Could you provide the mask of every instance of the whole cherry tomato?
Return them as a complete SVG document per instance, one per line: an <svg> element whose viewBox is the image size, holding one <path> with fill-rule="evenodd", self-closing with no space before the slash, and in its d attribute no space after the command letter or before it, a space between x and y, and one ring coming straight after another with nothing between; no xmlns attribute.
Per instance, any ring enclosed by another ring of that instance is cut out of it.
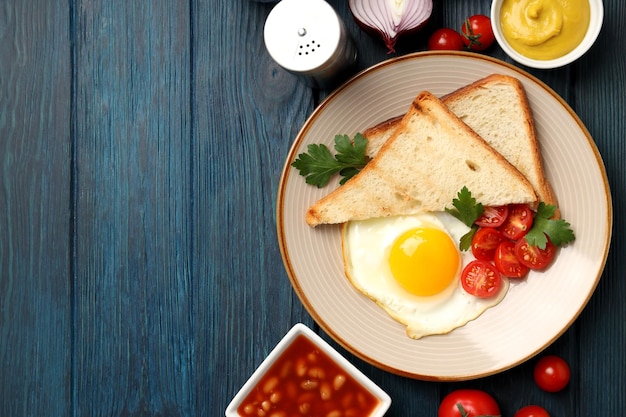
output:
<svg viewBox="0 0 626 417"><path fill-rule="evenodd" d="M448 28L440 28L435 31L430 37L428 43L428 50L454 50L459 51L464 49L464 43L461 35L456 31L452 29Z"/></svg>
<svg viewBox="0 0 626 417"><path fill-rule="evenodd" d="M549 413L543 408L539 406L535 405L530 405L524 407L520 409L515 413L514 417L550 417Z"/></svg>
<svg viewBox="0 0 626 417"><path fill-rule="evenodd" d="M472 389L462 389L450 392L442 401L438 410L438 417L458 417L463 416L459 407L460 404L467 417L488 416L500 416L501 414L498 404L493 397L484 391Z"/></svg>
<svg viewBox="0 0 626 417"><path fill-rule="evenodd" d="M490 18L484 15L479 14L470 17L464 21L461 29L463 41L469 50L478 51L482 51L490 47L494 42L495 38L491 24Z"/></svg>
<svg viewBox="0 0 626 417"><path fill-rule="evenodd" d="M533 376L536 384L543 390L549 392L557 392L563 390L568 384L570 379L571 373L570 369L566 361L559 357L554 355L549 355L540 359L535 366Z"/></svg>

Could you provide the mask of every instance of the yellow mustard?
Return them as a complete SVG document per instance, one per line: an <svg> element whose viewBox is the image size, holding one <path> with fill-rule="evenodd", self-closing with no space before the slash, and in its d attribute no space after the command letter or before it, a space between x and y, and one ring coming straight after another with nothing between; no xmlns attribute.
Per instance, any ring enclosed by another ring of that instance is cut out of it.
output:
<svg viewBox="0 0 626 417"><path fill-rule="evenodd" d="M504 36L512 48L528 58L543 60L554 59L565 55L576 47L583 39L589 25L590 15L590 6L588 0L504 0L501 9L501 25Z"/></svg>

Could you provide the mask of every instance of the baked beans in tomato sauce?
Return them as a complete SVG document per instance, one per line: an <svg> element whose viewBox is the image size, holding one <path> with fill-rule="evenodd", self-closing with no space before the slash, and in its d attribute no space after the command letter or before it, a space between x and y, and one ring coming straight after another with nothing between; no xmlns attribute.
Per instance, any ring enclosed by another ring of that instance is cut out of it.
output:
<svg viewBox="0 0 626 417"><path fill-rule="evenodd" d="M240 416L271 417L319 416L322 417L366 417L378 406L379 400L332 360L304 335L299 335L283 352L237 409Z"/></svg>

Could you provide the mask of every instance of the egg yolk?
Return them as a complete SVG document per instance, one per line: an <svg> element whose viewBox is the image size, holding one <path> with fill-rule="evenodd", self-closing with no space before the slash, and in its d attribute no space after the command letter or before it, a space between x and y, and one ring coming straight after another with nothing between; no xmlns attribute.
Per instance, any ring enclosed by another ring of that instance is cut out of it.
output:
<svg viewBox="0 0 626 417"><path fill-rule="evenodd" d="M444 231L432 228L421 227L409 230L398 237L392 245L389 260L392 274L399 284L407 291L418 296L431 296L439 293L448 287L457 275L461 261L459 253L454 242Z"/></svg>

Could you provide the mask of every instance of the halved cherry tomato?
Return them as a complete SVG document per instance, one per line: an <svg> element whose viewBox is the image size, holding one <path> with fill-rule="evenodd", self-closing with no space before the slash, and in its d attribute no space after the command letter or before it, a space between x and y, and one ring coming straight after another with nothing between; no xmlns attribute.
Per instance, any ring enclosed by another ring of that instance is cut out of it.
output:
<svg viewBox="0 0 626 417"><path fill-rule="evenodd" d="M464 21L461 31L463 36L463 41L468 49L474 51L482 51L490 47L494 43L495 39L490 18L484 15L477 14L470 17Z"/></svg>
<svg viewBox="0 0 626 417"><path fill-rule="evenodd" d="M475 222L478 226L483 227L498 227L502 225L506 219L508 215L508 206L485 206L483 212L479 218Z"/></svg>
<svg viewBox="0 0 626 417"><path fill-rule="evenodd" d="M460 389L451 392L444 397L438 409L437 417L458 417L462 416L459 406L460 405L467 416L500 416L501 414L498 404L493 397L484 391L473 389Z"/></svg>
<svg viewBox="0 0 626 417"><path fill-rule="evenodd" d="M464 49L464 44L461 35L456 31L452 29L448 28L440 28L435 31L430 37L428 43L428 50L453 50L460 51Z"/></svg>
<svg viewBox="0 0 626 417"><path fill-rule="evenodd" d="M521 263L515 255L515 243L507 240L501 243L496 249L494 257L494 263L498 271L507 277L516 278L520 278L525 276L529 273L529 268Z"/></svg>
<svg viewBox="0 0 626 417"><path fill-rule="evenodd" d="M540 359L536 364L534 368L533 375L536 384L543 390L549 392L557 392L563 390L568 384L570 379L571 373L569 366L565 360L555 355L549 355Z"/></svg>
<svg viewBox="0 0 626 417"><path fill-rule="evenodd" d="M532 226L533 220L533 212L527 205L521 204L509 205L509 212L507 217L503 224L499 227L505 237L512 240L517 240L524 236L529 231Z"/></svg>
<svg viewBox="0 0 626 417"><path fill-rule="evenodd" d="M499 245L505 239L500 231L494 228L488 227L478 228L472 239L471 246L472 253L477 260L493 261L496 249Z"/></svg>
<svg viewBox="0 0 626 417"><path fill-rule="evenodd" d="M550 417L547 411L543 408L539 406L535 405L531 405L520 408L515 414L514 417Z"/></svg>
<svg viewBox="0 0 626 417"><path fill-rule="evenodd" d="M531 246L524 237L516 242L515 247L515 253L519 261L524 265L532 269L542 269L548 266L554 258L556 249L553 243L548 239L545 249L541 249L536 246Z"/></svg>
<svg viewBox="0 0 626 417"><path fill-rule="evenodd" d="M462 271L461 280L464 290L470 294L480 298L485 298L496 294L499 290L502 284L501 276L497 269L489 261L474 260L467 265Z"/></svg>

